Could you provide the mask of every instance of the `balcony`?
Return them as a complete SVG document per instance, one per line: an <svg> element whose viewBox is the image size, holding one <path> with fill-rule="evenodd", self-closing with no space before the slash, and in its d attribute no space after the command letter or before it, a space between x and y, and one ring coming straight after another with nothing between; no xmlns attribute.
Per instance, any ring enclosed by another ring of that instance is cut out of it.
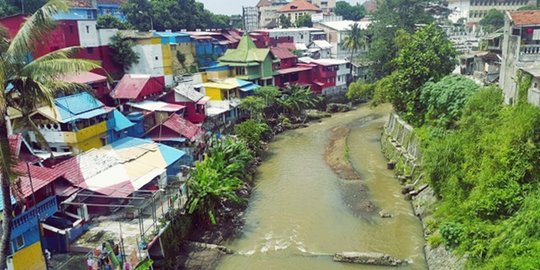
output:
<svg viewBox="0 0 540 270"><path fill-rule="evenodd" d="M522 45L520 49L520 53L519 60L527 62L532 61L540 61L540 45L534 44L536 45Z"/></svg>
<svg viewBox="0 0 540 270"><path fill-rule="evenodd" d="M20 214L12 220L13 227L12 234L11 238L14 239L20 235L27 231L33 227L37 226L38 220L44 219L49 217L53 215L58 209L57 201L56 196L52 196L40 202L35 206L24 212Z"/></svg>

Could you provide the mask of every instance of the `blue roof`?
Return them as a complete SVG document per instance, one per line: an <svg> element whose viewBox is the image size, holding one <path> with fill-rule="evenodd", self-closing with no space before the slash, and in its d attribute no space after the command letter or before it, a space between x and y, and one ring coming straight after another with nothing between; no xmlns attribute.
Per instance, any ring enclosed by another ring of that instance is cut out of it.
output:
<svg viewBox="0 0 540 270"><path fill-rule="evenodd" d="M138 138L130 137L126 137L121 139L120 139L110 144L112 148L116 149L120 149L134 147L144 144L147 144L153 141Z"/></svg>
<svg viewBox="0 0 540 270"><path fill-rule="evenodd" d="M169 166L180 159L180 158L186 154L185 152L169 146L162 144L158 144L160 149L160 153L161 153L167 165L168 166Z"/></svg>
<svg viewBox="0 0 540 270"><path fill-rule="evenodd" d="M188 36L190 35L186 33L172 32L154 32L154 35L161 37L173 37L184 36Z"/></svg>
<svg viewBox="0 0 540 270"><path fill-rule="evenodd" d="M63 122L67 122L72 121L78 119L88 119L108 112L104 109L104 105L98 100L88 93L83 92L55 99L55 104L58 111Z"/></svg>
<svg viewBox="0 0 540 270"><path fill-rule="evenodd" d="M250 91L260 88L260 86L255 84L250 84L252 85L248 85L241 87L240 88L241 91Z"/></svg>
<svg viewBox="0 0 540 270"><path fill-rule="evenodd" d="M133 126L134 124L126 117L120 112L117 109L113 110L112 119L112 125L107 128L111 128L116 131L120 131L128 128Z"/></svg>

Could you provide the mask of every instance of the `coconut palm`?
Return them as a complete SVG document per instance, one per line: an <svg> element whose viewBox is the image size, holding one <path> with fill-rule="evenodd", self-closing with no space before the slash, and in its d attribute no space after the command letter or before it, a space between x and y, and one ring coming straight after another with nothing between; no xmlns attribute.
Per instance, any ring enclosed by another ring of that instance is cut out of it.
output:
<svg viewBox="0 0 540 270"><path fill-rule="evenodd" d="M4 42L4 50L0 52L0 113L0 158L1 186L3 206L2 233L0 244L0 269L6 269L6 259L10 249L11 221L13 216L11 201L11 184L16 178L16 174L13 169L16 161L10 150L8 140L8 108L15 110L22 116L18 124L20 128L25 129L36 130L36 126L30 121L30 113L40 106L53 106L55 93L59 91L72 91L83 87L82 85L62 82L58 80L63 74L80 72L100 68L95 62L72 58L77 48L67 48L47 54L32 61L28 60L30 53L38 46L42 40L47 40L47 36L55 27L52 16L61 11L68 11L68 6L61 0L49 0L44 6L36 11L23 25L15 37L8 43Z"/></svg>
<svg viewBox="0 0 540 270"><path fill-rule="evenodd" d="M306 87L302 87L297 85L293 85L288 87L284 89L281 97L277 99L277 103L283 110L287 114L294 116L298 116L302 114L305 109L314 108L316 107L319 101L319 98L311 93L310 89Z"/></svg>
<svg viewBox="0 0 540 270"><path fill-rule="evenodd" d="M363 34L358 23L355 23L351 25L349 30L347 31L347 35L343 41L343 46L351 51L351 53L349 61L351 62L350 69L350 73L349 75L352 80L352 71L353 65L352 65L354 54L354 53L360 49L364 46L365 46L366 42L365 36Z"/></svg>

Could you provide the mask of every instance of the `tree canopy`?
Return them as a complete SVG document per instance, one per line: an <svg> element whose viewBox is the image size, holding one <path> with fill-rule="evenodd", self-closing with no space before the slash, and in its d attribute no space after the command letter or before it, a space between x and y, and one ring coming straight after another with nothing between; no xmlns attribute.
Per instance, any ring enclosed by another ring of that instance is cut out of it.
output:
<svg viewBox="0 0 540 270"><path fill-rule="evenodd" d="M133 64L138 63L139 59L138 54L133 51L133 47L135 44L132 40L124 39L120 33L118 33L111 37L111 41L110 45L111 53L112 60L116 63L120 65L126 70Z"/></svg>
<svg viewBox="0 0 540 270"><path fill-rule="evenodd" d="M299 17L296 22L296 26L299 27L312 27L313 25L311 18L312 17L308 14L306 14Z"/></svg>
<svg viewBox="0 0 540 270"><path fill-rule="evenodd" d="M371 38L370 42L371 44L368 56L373 63L370 68L372 79L379 79L389 74L397 68L391 62L397 55L400 47L396 43L397 34L400 29L411 34L416 30L418 24L429 24L434 20L432 16L425 11L425 7L429 1L427 0L389 0L387 1L381 1L373 15L373 22L368 29L368 34Z"/></svg>
<svg viewBox="0 0 540 270"><path fill-rule="evenodd" d="M183 29L194 30L200 28L226 28L230 27L230 17L226 15L216 15L205 9L203 4L194 0L156 0L152 1L142 0L129 0L121 5L121 9L126 16L127 21L137 29L141 31L145 31L150 30L152 23L155 30L162 31L169 29L173 31L179 31Z"/></svg>
<svg viewBox="0 0 540 270"><path fill-rule="evenodd" d="M479 24L483 27L486 32L492 32L504 26L504 13L501 11L494 9L492 9L488 11L488 13L480 20Z"/></svg>
<svg viewBox="0 0 540 270"><path fill-rule="evenodd" d="M131 27L128 22L123 22L119 19L109 14L104 14L106 15L99 16L97 19L97 23L96 27L99 29L108 29L115 28L123 30L128 29L132 28Z"/></svg>
<svg viewBox="0 0 540 270"><path fill-rule="evenodd" d="M288 28L292 27L292 23L289 17L288 17L283 14L282 13L279 17L279 24L281 28Z"/></svg>
<svg viewBox="0 0 540 270"><path fill-rule="evenodd" d="M4 0L0 2L0 18L13 15L20 14L33 14L37 10L43 6L48 0L34 0L30 1L12 0Z"/></svg>
<svg viewBox="0 0 540 270"><path fill-rule="evenodd" d="M361 19L365 16L366 12L365 8L361 5L358 3L354 6L350 4L346 1L337 1L334 9L334 13L339 16L342 16L344 20L350 20L357 21Z"/></svg>

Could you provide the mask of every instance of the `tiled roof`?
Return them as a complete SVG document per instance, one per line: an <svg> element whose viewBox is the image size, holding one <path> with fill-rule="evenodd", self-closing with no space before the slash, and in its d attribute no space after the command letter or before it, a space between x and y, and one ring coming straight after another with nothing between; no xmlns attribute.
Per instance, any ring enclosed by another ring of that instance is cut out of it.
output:
<svg viewBox="0 0 540 270"><path fill-rule="evenodd" d="M61 77L58 79L67 82L76 83L80 83L89 84L97 82L105 82L107 79L107 77L91 72L82 72L80 73L68 74Z"/></svg>
<svg viewBox="0 0 540 270"><path fill-rule="evenodd" d="M292 12L305 11L309 11L322 12L322 10L316 6L306 1L302 0L296 0L282 7L277 11L280 12Z"/></svg>
<svg viewBox="0 0 540 270"><path fill-rule="evenodd" d="M513 21L514 25L536 25L540 24L540 10L529 10L527 11L517 11L509 12L510 18Z"/></svg>
<svg viewBox="0 0 540 270"><path fill-rule="evenodd" d="M272 4L272 0L261 0L257 3L256 7L262 7L271 6Z"/></svg>
<svg viewBox="0 0 540 270"><path fill-rule="evenodd" d="M241 63L254 62L263 62L269 53L269 49L263 48L257 48L256 46L248 35L244 35L240 40L238 47L235 49L228 49L223 56L218 59L219 61L228 62L237 62Z"/></svg>
<svg viewBox="0 0 540 270"><path fill-rule="evenodd" d="M162 125L184 137L191 140L200 135L204 133L202 129L198 126L176 114L172 114ZM149 130L148 134L152 133L153 130L159 129L159 125ZM159 139L159 132L157 135L156 139Z"/></svg>
<svg viewBox="0 0 540 270"><path fill-rule="evenodd" d="M273 47L275 48L271 48L271 51L274 56L279 59L283 59L294 58L297 57L287 49L285 48L277 47Z"/></svg>

